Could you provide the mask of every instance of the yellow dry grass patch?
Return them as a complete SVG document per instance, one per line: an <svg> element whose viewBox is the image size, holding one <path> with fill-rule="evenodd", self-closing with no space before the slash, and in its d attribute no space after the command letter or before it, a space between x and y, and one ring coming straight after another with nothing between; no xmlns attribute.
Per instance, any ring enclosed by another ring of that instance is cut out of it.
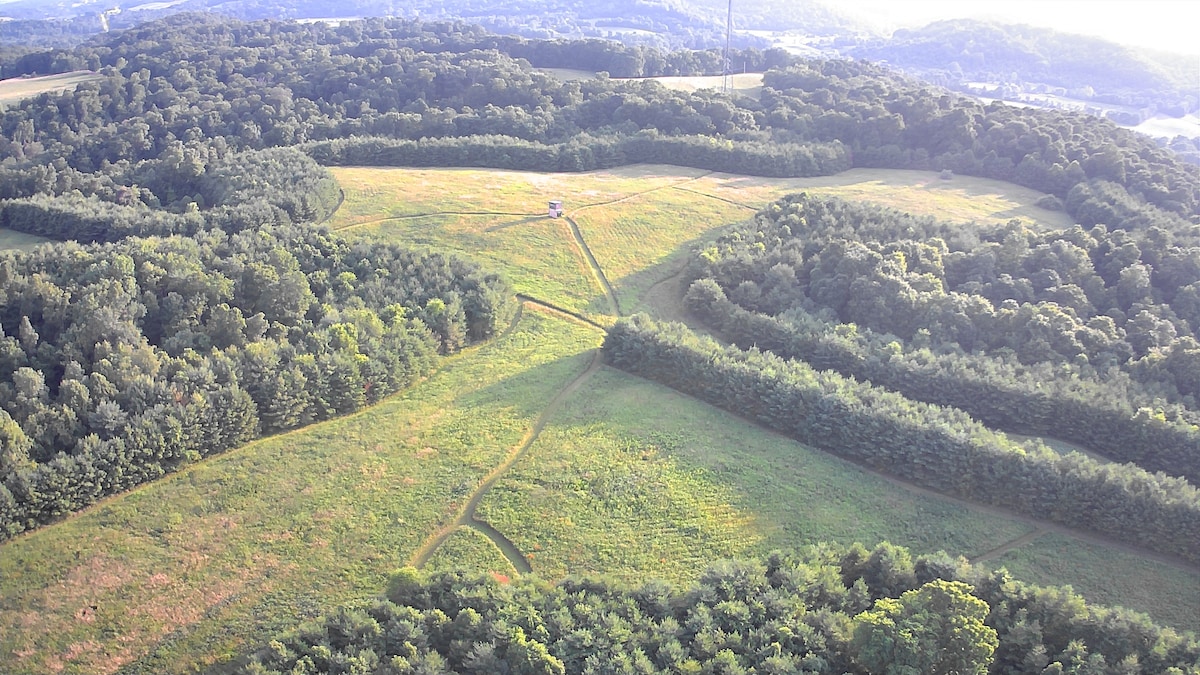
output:
<svg viewBox="0 0 1200 675"><path fill-rule="evenodd" d="M33 97L43 93L68 91L73 89L81 83L96 80L103 79L103 76L91 71L74 71L66 73L35 77L23 77L0 80L0 108L17 103L24 99Z"/></svg>

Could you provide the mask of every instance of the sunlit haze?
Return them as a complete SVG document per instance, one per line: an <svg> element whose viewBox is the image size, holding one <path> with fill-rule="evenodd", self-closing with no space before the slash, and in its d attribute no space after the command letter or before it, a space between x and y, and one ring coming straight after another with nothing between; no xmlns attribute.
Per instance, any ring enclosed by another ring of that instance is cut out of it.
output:
<svg viewBox="0 0 1200 675"><path fill-rule="evenodd" d="M994 20L1006 23L1021 23L1053 28L1061 31L1097 36L1119 43L1187 54L1200 54L1200 3L1189 0L841 0L831 4L841 10L850 10L862 18L874 20L883 28L912 27L943 19L958 18L973 18ZM1196 80L1200 83L1200 62Z"/></svg>

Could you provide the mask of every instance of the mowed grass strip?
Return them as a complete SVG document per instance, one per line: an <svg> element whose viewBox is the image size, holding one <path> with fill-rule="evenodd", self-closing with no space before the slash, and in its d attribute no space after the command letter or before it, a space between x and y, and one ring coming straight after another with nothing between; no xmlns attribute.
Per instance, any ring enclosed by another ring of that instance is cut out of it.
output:
<svg viewBox="0 0 1200 675"><path fill-rule="evenodd" d="M362 413L254 443L102 503L77 516L6 543L0 549L0 648L4 673L186 672L231 658L270 638L274 632L346 601L379 593L389 572L401 566L427 536L454 515L458 505L521 438L557 392L586 367L601 337L594 329L527 310L516 329L499 340L452 359L426 381Z"/></svg>
<svg viewBox="0 0 1200 675"><path fill-rule="evenodd" d="M25 99L49 92L60 92L72 90L81 83L103 79L103 76L92 71L81 70L58 74L35 77L22 77L0 80L0 109L14 105Z"/></svg>
<svg viewBox="0 0 1200 675"><path fill-rule="evenodd" d="M1017 580L1046 585L1069 585L1089 601L1114 606L1122 606L1146 613L1157 622L1200 634L1200 575L1173 566L1117 549L1055 533L1046 533L1031 543L1008 552L986 564L992 568L1006 567Z"/></svg>
<svg viewBox="0 0 1200 675"><path fill-rule="evenodd" d="M822 541L877 543L885 539L920 552L946 551L971 557L1030 532L1029 524L977 510L934 496L912 492L837 458L769 432L725 412L651 382L606 367L563 406L530 451L485 497L477 514L509 536L528 555L535 572L553 577L584 572L606 573L633 580L654 576L680 582L693 580L713 558L753 555L777 548L793 548Z"/></svg>
<svg viewBox="0 0 1200 675"><path fill-rule="evenodd" d="M723 75L693 76L664 76L641 78L613 78L617 81L655 81L669 89L685 92L692 92L702 89L714 89L719 90L728 85L733 93L751 96L756 98L760 95L763 85L763 73L733 73L727 77Z"/></svg>
<svg viewBox="0 0 1200 675"><path fill-rule="evenodd" d="M28 251L32 250L41 244L52 241L46 238L7 229L0 228L0 251L9 250L15 250Z"/></svg>

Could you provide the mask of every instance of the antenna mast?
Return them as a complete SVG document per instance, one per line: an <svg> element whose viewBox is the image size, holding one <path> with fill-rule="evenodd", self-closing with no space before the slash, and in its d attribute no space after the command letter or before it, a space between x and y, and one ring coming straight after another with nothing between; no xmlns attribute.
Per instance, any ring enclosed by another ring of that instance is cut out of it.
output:
<svg viewBox="0 0 1200 675"><path fill-rule="evenodd" d="M723 57L723 80L722 91L727 94L731 91L729 79L730 69L729 55L732 29L732 0L729 0L728 4L727 21L727 31L725 47Z"/></svg>

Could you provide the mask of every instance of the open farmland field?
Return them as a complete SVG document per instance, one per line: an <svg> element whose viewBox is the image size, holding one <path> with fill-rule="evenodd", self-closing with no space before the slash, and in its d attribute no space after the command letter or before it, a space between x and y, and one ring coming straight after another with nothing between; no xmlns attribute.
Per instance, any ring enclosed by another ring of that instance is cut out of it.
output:
<svg viewBox="0 0 1200 675"><path fill-rule="evenodd" d="M939 550L1012 568L1023 580L1071 585L1089 600L1122 603L1178 627L1200 631L1200 576L1161 562L1050 532L1042 534L1029 521L942 497L879 476L647 381L602 366L593 356L604 334L598 328L528 300L513 327L495 341L450 359L429 379L361 413L260 441L197 465L3 545L0 557L0 627L0 654L13 655L3 667L14 673L184 673L226 661L332 605L378 594L388 572L413 561L433 569L460 567L506 577L531 569L548 577L591 570L629 579L655 575L683 582L696 579L705 561L828 540L872 544L885 539L920 552ZM690 242L701 241L777 197L802 188L914 205L912 211L952 218L969 211L1004 220L1021 210L1049 227L1057 215L1031 206L1019 188L973 179L943 189L928 172L850 172L837 178L770 181L659 166L642 166L604 172L561 175L479 170L334 169L347 198L329 225L347 234L463 253L506 275L519 292L604 323L619 313L670 306L670 297L647 300L657 282L671 277ZM548 199L566 199L568 219L549 220L543 210Z"/></svg>
<svg viewBox="0 0 1200 675"><path fill-rule="evenodd" d="M631 80L645 79L659 82L669 89L687 92L695 91L701 89L721 89L725 83L725 77L721 75L709 76L667 76L644 78L627 78ZM762 89L763 77L762 73L737 73L729 75L729 85L735 94L741 94L757 98ZM614 78L619 81L624 78Z"/></svg>
<svg viewBox="0 0 1200 675"><path fill-rule="evenodd" d="M7 250L30 250L43 243L50 240L37 236L11 230L0 228L0 251Z"/></svg>
<svg viewBox="0 0 1200 675"><path fill-rule="evenodd" d="M22 100L36 96L43 93L72 90L80 83L101 79L102 75L89 71L73 71L71 72L37 77L19 78L12 78L0 81L0 109L18 103Z"/></svg>

